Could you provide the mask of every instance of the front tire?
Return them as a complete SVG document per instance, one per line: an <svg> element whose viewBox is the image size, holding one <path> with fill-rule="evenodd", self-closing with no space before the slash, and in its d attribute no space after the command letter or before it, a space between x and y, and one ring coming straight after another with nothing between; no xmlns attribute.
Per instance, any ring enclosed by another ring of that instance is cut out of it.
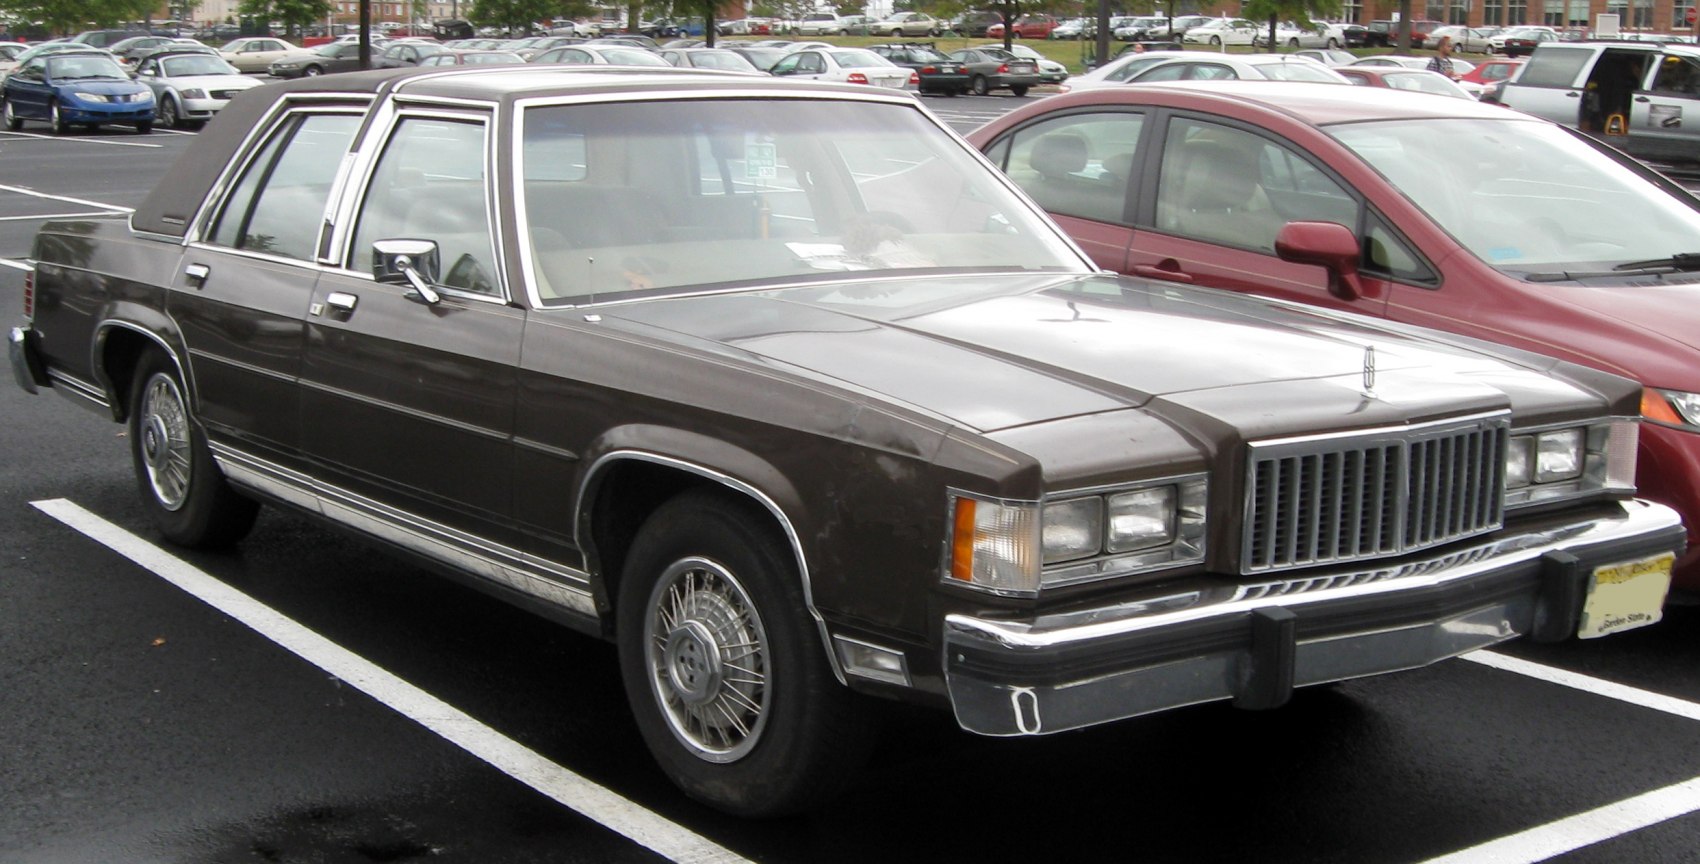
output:
<svg viewBox="0 0 1700 864"><path fill-rule="evenodd" d="M1208 43L1215 48L1220 48L1222 45L1222 39L1217 36L1211 36Z"/></svg>
<svg viewBox="0 0 1700 864"><path fill-rule="evenodd" d="M174 98L166 97L159 102L158 115L159 125L164 128L171 129L180 128L181 118Z"/></svg>
<svg viewBox="0 0 1700 864"><path fill-rule="evenodd" d="M317 77L323 74L323 70L318 65L309 65L303 69L302 74L305 77Z"/></svg>
<svg viewBox="0 0 1700 864"><path fill-rule="evenodd" d="M153 121L143 121L137 123L135 128L138 134L151 134L154 127Z"/></svg>
<svg viewBox="0 0 1700 864"><path fill-rule="evenodd" d="M986 77L982 75L976 75L971 80L970 88L974 95L981 96L988 95L991 89L988 81Z"/></svg>
<svg viewBox="0 0 1700 864"><path fill-rule="evenodd" d="M252 530L259 504L236 493L226 482L190 412L183 388L174 368L162 353L150 350L137 366L130 391L129 434L136 477L143 504L152 522L168 540L184 546L202 548L227 546L239 540Z"/></svg>
<svg viewBox="0 0 1700 864"><path fill-rule="evenodd" d="M729 813L744 816L774 816L801 811L829 800L847 784L865 759L871 739L859 698L836 681L804 599L792 552L766 513L732 495L690 491L667 503L650 516L636 536L618 588L617 639L625 690L647 746L666 774L690 796Z"/></svg>
<svg viewBox="0 0 1700 864"><path fill-rule="evenodd" d="M52 130L55 135L65 135L70 133L71 129L71 124L65 119L60 110L59 104L56 100L50 103L50 123Z"/></svg>

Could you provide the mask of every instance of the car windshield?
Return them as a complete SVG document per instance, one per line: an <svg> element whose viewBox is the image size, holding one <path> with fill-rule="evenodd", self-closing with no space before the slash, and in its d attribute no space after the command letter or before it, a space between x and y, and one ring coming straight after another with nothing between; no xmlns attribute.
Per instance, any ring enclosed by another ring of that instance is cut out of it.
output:
<svg viewBox="0 0 1700 864"><path fill-rule="evenodd" d="M1269 80L1326 83L1342 83L1342 78L1321 65L1307 60L1295 60L1255 64L1257 71Z"/></svg>
<svg viewBox="0 0 1700 864"><path fill-rule="evenodd" d="M968 150L914 105L842 101L715 100L705 101L531 107L521 117L522 245L540 303L577 304L686 288L841 278L847 270L864 274L972 269L1080 272L1086 265L1044 219L1032 211Z"/></svg>
<svg viewBox="0 0 1700 864"><path fill-rule="evenodd" d="M165 74L170 77L204 75L241 74L221 58L213 55L190 56L169 58L162 61L161 65Z"/></svg>
<svg viewBox="0 0 1700 864"><path fill-rule="evenodd" d="M105 79L128 79L128 75L119 66L115 60L102 56L69 56L67 57L50 57L47 61L49 74L56 80Z"/></svg>
<svg viewBox="0 0 1700 864"><path fill-rule="evenodd" d="M615 48L609 49L605 48L600 53L610 64L642 66L660 66L664 67L672 65L658 55L642 49L632 48Z"/></svg>
<svg viewBox="0 0 1700 864"><path fill-rule="evenodd" d="M1473 99L1471 95L1442 75L1424 70L1404 70L1385 73L1382 78L1387 87L1394 89Z"/></svg>
<svg viewBox="0 0 1700 864"><path fill-rule="evenodd" d="M753 72L757 71L751 62L740 55L728 50L716 50L699 51L691 55L691 63L694 67L725 70L730 71Z"/></svg>
<svg viewBox="0 0 1700 864"><path fill-rule="evenodd" d="M1665 257L1693 249L1700 234L1700 213L1692 203L1670 195L1563 128L1542 122L1507 118L1402 120L1326 126L1328 132L1364 159L1474 255L1497 269L1524 274L1596 271L1627 262Z"/></svg>

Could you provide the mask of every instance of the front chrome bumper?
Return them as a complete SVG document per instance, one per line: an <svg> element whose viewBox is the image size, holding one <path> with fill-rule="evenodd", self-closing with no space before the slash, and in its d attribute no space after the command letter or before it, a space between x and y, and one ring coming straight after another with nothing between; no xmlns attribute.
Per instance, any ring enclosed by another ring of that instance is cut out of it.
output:
<svg viewBox="0 0 1700 864"><path fill-rule="evenodd" d="M1684 549L1686 537L1678 513L1662 505L1632 500L1615 506L1610 513L1548 530L1502 535L1489 542L1371 570L1330 571L1251 584L1235 583L1115 605L1012 620L950 614L944 623L946 685L959 724L967 731L996 736L1048 734L1202 702L1230 699L1245 707L1278 707L1296 687L1414 668L1522 636L1553 642L1574 636L1592 568Z"/></svg>

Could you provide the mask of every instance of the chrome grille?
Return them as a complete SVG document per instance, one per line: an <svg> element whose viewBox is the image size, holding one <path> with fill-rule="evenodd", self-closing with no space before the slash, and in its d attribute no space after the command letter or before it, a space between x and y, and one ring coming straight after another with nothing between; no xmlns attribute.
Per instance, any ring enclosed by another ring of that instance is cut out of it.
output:
<svg viewBox="0 0 1700 864"><path fill-rule="evenodd" d="M1426 426L1351 435L1254 444L1250 447L1241 572L1251 573L1397 555L1497 529L1503 522L1503 460L1509 432L1509 416L1501 414Z"/></svg>

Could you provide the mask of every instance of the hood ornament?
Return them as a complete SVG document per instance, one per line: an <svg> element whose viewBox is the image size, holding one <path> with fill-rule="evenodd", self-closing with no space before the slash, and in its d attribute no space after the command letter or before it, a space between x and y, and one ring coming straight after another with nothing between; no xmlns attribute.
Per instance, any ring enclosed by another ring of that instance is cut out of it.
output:
<svg viewBox="0 0 1700 864"><path fill-rule="evenodd" d="M1374 345L1366 345L1364 351L1362 381L1364 395L1369 398L1375 398L1374 388L1376 377L1376 357Z"/></svg>

